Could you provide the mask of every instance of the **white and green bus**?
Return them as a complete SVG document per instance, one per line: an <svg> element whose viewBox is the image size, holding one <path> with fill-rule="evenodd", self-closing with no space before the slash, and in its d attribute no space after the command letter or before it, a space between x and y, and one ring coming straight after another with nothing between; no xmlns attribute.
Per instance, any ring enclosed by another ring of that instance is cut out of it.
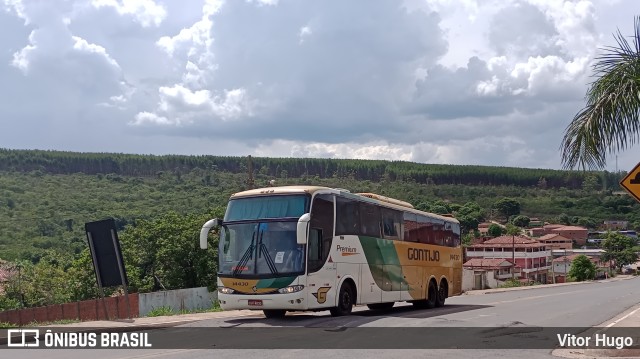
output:
<svg viewBox="0 0 640 359"><path fill-rule="evenodd" d="M395 302L408 301L419 307L429 308L444 305L446 297L461 294L462 268L462 252L459 221L452 218L416 210L409 203L369 193L354 194L346 190L312 186L286 186L250 190L234 194L230 199L223 219L213 219L204 224L200 237L200 247L206 249L209 232L213 228L219 228L218 299L223 310L242 309L263 310L266 317L282 317L289 311L328 310L335 316L350 314L354 305L361 304L379 310L392 308Z"/></svg>

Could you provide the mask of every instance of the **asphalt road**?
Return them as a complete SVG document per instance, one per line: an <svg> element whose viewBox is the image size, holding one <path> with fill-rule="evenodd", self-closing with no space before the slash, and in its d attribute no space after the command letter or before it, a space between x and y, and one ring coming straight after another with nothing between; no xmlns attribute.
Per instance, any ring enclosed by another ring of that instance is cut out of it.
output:
<svg viewBox="0 0 640 359"><path fill-rule="evenodd" d="M448 299L446 307L424 310L415 310L408 305L398 304L391 312L381 313L358 307L351 316L334 318L327 312L293 314L283 319L266 319L260 316L252 317L209 319L181 326L176 330L194 331L192 327L225 328L276 328L303 332L309 328L357 328L386 328L392 340L402 340L392 337L402 330L428 330L448 330L453 336L442 340L450 342L469 340L464 334L455 337L454 328L475 328L479 327L515 330L531 327L549 328L558 327L588 327L597 326L640 302L640 278L626 280L543 288L477 295L465 295ZM342 358L362 357L381 358L412 357L465 358L552 358L551 349L530 349L517 347L513 349L419 349L333 349L312 350L308 349L194 349L83 350L11 350L9 358L39 358L68 359L162 358L191 359L212 357L221 358L255 357L260 358ZM380 338L372 336L373 348ZM239 342L252 339L248 338L237 338Z"/></svg>

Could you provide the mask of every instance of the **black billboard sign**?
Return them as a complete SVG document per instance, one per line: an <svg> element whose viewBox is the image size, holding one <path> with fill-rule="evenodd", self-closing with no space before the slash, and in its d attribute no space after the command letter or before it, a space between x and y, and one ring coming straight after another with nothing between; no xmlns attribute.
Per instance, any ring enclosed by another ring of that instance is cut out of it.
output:
<svg viewBox="0 0 640 359"><path fill-rule="evenodd" d="M106 219L100 221L85 223L85 227L98 283L99 287L108 287L122 285L127 286L128 282L114 219Z"/></svg>

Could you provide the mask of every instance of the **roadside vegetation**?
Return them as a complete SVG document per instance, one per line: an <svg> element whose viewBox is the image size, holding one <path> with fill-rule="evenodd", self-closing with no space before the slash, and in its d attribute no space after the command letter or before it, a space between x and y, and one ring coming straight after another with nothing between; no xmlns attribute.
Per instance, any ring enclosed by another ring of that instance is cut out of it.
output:
<svg viewBox="0 0 640 359"><path fill-rule="evenodd" d="M209 308L203 308L191 310L181 310L177 311L170 307L166 306L155 308L148 313L147 313L146 317L170 316L174 315L178 315L199 313L218 312L222 311L218 301L213 301Z"/></svg>
<svg viewBox="0 0 640 359"><path fill-rule="evenodd" d="M97 291L83 223L115 217L132 293L215 285L217 246L215 233L210 236L210 250L200 251L198 244L199 229L207 219L224 216L226 202L231 194L248 188L247 159L239 157L193 156L154 156L11 150L0 150L0 261L0 267L6 276L0 296L0 310L39 306L95 298ZM399 162L358 160L253 158L255 187L264 187L274 180L276 185L308 184L349 189L353 192L371 192L408 201L421 210L453 215L461 222L464 242L468 245L477 234L477 224L486 221L495 221L507 226L492 226L492 234L517 233L534 217L547 222L579 225L594 228L605 220L628 220L635 229L640 229L640 205L632 198L620 192L618 182L626 173L561 171L541 169L440 165Z"/></svg>

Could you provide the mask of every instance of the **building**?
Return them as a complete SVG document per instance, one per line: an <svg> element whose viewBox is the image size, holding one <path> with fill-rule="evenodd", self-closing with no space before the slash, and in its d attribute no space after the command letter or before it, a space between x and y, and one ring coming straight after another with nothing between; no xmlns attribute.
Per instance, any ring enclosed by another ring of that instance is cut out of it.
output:
<svg viewBox="0 0 640 359"><path fill-rule="evenodd" d="M560 257L574 254L578 255L579 254L583 254L589 257L592 257L599 260L600 256L605 252L603 249L577 249L565 250L563 249L557 250L553 249L552 254L553 258L557 258Z"/></svg>
<svg viewBox="0 0 640 359"><path fill-rule="evenodd" d="M482 237L483 236L487 236L489 227L492 223L485 222L483 223L479 223L478 226L478 230Z"/></svg>
<svg viewBox="0 0 640 359"><path fill-rule="evenodd" d="M529 234L533 237L541 237L548 234L558 234L562 236L571 240L577 245L582 246L586 245L588 236L588 229L583 227L575 226L568 226L557 224L547 224L542 227L538 228L533 228L529 229Z"/></svg>
<svg viewBox="0 0 640 359"><path fill-rule="evenodd" d="M554 278L555 283L562 283L566 282L569 271L570 272L572 263L575 258L584 254L578 253L573 253L573 254L561 256L553 259L553 266L552 271ZM587 256L596 266L596 278L606 276L607 271L610 265L610 262L601 262L599 258L591 256Z"/></svg>
<svg viewBox="0 0 640 359"><path fill-rule="evenodd" d="M544 222L541 220L537 218L530 218L530 221L528 227L531 228L539 228L544 226Z"/></svg>
<svg viewBox="0 0 640 359"><path fill-rule="evenodd" d="M638 239L637 231L633 230L613 230L611 231L594 231L588 232L588 242L598 244L602 243L609 232L613 232L625 235L631 238Z"/></svg>
<svg viewBox="0 0 640 359"><path fill-rule="evenodd" d="M604 221L602 226L604 230L626 230L628 227L628 221L615 220L612 220L608 221Z"/></svg>
<svg viewBox="0 0 640 359"><path fill-rule="evenodd" d="M534 239L522 236L501 236L485 241L484 243L472 245L466 248L466 257L468 260L477 259L503 259L511 261L516 266L521 268L520 275L520 279L524 279L537 282L546 283L548 275L551 265L550 261L551 251L547 244L542 243Z"/></svg>
<svg viewBox="0 0 640 359"><path fill-rule="evenodd" d="M586 245L588 236L588 229L583 227L575 226L561 226L563 227L556 228L551 230L551 233L555 233L563 236L563 237L571 239L575 243L580 246Z"/></svg>
<svg viewBox="0 0 640 359"><path fill-rule="evenodd" d="M501 259L491 259L473 258L463 264L463 290L497 288L505 281L512 278L519 278L521 274L520 271L521 268L513 265L509 260Z"/></svg>
<svg viewBox="0 0 640 359"><path fill-rule="evenodd" d="M561 235L556 233L550 233L552 234L547 234L537 239L539 242L547 244L552 250L563 249L569 250L573 248L572 244L572 240Z"/></svg>

